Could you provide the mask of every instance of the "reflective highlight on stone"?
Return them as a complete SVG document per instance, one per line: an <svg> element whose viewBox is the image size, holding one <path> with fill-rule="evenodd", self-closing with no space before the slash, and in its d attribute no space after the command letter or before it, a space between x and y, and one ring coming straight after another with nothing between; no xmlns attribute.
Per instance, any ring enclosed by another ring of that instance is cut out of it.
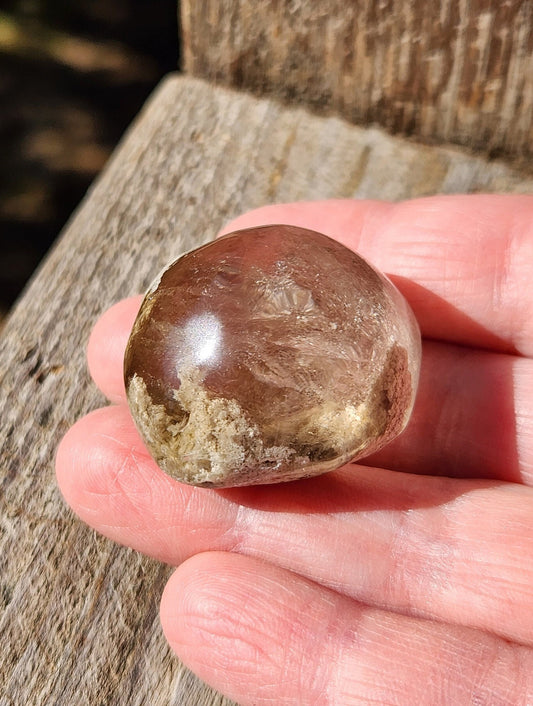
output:
<svg viewBox="0 0 533 706"><path fill-rule="evenodd" d="M181 482L200 486L221 487L280 482L320 474L378 450L405 429L412 408L418 379L421 353L419 329L408 305L393 284L358 255L325 235L293 226L275 225L238 231L188 253L170 265L146 295L134 325L125 354L125 382L130 409L143 440L161 469Z"/></svg>

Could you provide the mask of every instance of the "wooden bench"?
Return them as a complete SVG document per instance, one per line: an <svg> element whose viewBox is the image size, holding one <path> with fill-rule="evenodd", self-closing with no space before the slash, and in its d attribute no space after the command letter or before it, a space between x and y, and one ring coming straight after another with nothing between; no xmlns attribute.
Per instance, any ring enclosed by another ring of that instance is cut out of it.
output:
<svg viewBox="0 0 533 706"><path fill-rule="evenodd" d="M484 191L533 192L533 179L504 162L489 161L456 148L430 146L390 136L378 129L355 127L337 117L315 116L300 108L230 90L193 77L173 75L158 88L13 311L0 338L0 706L52 704L211 706L230 703L190 674L171 653L160 631L157 605L170 569L98 536L74 517L64 504L54 482L53 457L59 438L78 417L105 402L87 377L84 348L97 315L120 298L145 289L162 265L182 252L211 238L232 216L269 202L336 197L404 199L425 194ZM184 22L189 51L191 25Z"/></svg>

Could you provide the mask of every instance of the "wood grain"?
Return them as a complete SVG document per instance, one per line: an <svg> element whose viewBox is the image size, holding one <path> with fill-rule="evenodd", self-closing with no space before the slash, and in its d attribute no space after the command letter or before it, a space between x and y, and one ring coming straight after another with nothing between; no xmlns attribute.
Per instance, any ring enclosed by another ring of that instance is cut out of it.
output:
<svg viewBox="0 0 533 706"><path fill-rule="evenodd" d="M163 265L186 249L212 238L229 217L267 202L330 197L380 197L397 199L434 192L477 191L533 191L533 182L502 163L489 163L454 150L425 147L392 138L375 129L362 130L334 118L317 118L299 109L288 110L271 101L257 99L186 78L170 77L163 83L70 223L8 320L0 340L0 706L54 704L215 706L229 703L200 683L169 653L158 623L158 601L170 569L97 536L74 517L62 502L54 481L53 456L60 437L78 417L104 402L90 382L84 365L85 343L96 317L117 299L145 289Z"/></svg>
<svg viewBox="0 0 533 706"><path fill-rule="evenodd" d="M310 3L293 0L181 0L184 67L188 73L263 95L271 94L288 101L299 101L320 110L330 110L357 124L379 123L391 132L465 145L493 156L508 155L530 166L533 149L533 0L380 0L316 0Z"/></svg>

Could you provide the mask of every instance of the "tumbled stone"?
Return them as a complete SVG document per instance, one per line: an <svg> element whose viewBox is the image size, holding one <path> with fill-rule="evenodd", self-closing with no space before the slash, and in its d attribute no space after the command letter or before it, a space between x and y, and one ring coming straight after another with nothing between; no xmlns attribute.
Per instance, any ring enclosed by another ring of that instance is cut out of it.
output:
<svg viewBox="0 0 533 706"><path fill-rule="evenodd" d="M135 322L125 354L125 382L130 409L141 436L160 468L181 482L200 486L223 487L286 481L319 474L376 451L404 430L412 408L418 379L421 351L419 330L409 306L392 283L358 255L325 235L293 226L275 225L238 231L188 253L171 264L147 293Z"/></svg>

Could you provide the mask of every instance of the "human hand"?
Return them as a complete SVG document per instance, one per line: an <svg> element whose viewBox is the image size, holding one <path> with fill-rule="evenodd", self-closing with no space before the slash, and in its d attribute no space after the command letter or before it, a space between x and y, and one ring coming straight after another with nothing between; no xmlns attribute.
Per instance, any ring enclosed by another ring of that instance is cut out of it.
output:
<svg viewBox="0 0 533 706"><path fill-rule="evenodd" d="M141 298L128 299L112 307L95 326L88 348L89 367L96 383L114 405L89 413L68 432L57 453L57 477L67 502L82 519L107 537L178 567L168 583L161 604L161 623L172 648L199 677L242 704L393 704L397 705L528 704L533 702L533 353L533 197L525 196L458 196L430 198L398 204L346 201L271 206L246 214L229 225L226 231L267 223L288 223L321 231L345 243L387 273L409 300L425 337L420 387L412 420L403 435L373 457L321 477L285 484L214 491L181 485L159 470L141 443L126 406L121 360Z"/></svg>

